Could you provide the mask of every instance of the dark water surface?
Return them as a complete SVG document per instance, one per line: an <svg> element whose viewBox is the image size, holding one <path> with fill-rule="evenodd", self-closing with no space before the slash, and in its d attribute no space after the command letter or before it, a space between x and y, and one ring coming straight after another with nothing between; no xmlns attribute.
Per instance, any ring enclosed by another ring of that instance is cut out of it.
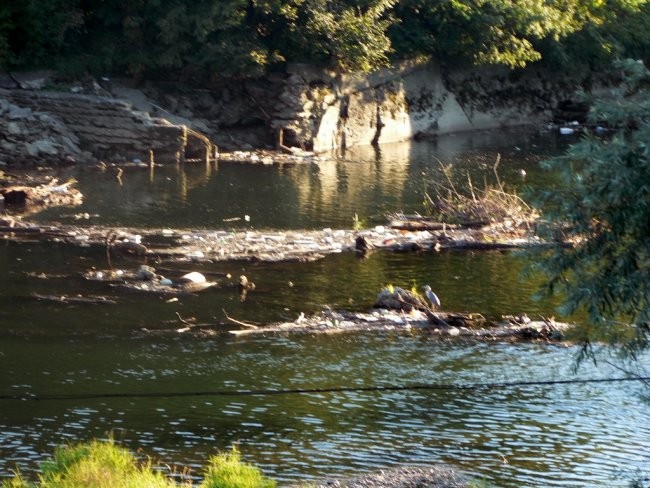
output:
<svg viewBox="0 0 650 488"><path fill-rule="evenodd" d="M76 216L87 212L91 223L156 227L207 228L240 227L287 229L352 228L355 213L365 225L385 224L385 213L400 211L407 213L422 212L424 191L433 192L436 182L448 186L442 167L450 167L448 173L460 191L467 186L468 174L476 188L497 184L492 168L499 157L498 175L509 188L522 187L529 183L546 186L554 184L553 177L539 168L539 160L559 152L568 141L548 135L527 135L515 132L480 132L471 134L447 136L435 142L383 145L380 150L360 148L347 152L343 158L314 164L277 166L248 165L226 162L218 164L155 168L126 168L119 185L114 168L100 174L95 170L74 174L80 182L79 187L88 197L83 205L72 209L52 209L39 215L37 219L76 222ZM528 173L524 180L518 174L522 168ZM247 214L251 221L243 220Z"/></svg>
<svg viewBox="0 0 650 488"><path fill-rule="evenodd" d="M237 442L245 458L284 482L354 474L405 463L428 464L444 462L496 486L623 487L650 463L650 407L639 398L640 387L631 383L592 383L491 388L467 386L498 382L540 381L621 376L614 366L585 364L575 376L571 370L576 347L532 344L447 344L419 332L307 336L233 337L226 332L237 326L225 320L224 311L240 320L264 323L316 312L324 307L369 310L379 289L386 283L404 286L431 284L441 297L444 309L477 312L493 317L513 313L552 315L556 303L531 300L540 280L520 277L527 257L516 253L374 254L362 261L349 254L332 255L316 263L294 264L219 263L196 269L232 274L219 280L222 286L174 301L81 280L80 271L107 266L104 249L69 249L52 245L3 243L0 248L0 394L25 396L62 395L59 400L0 400L0 477L17 467L27 474L60 443L102 437L111 432L126 445L168 463L200 469L210 455ZM442 139L436 143L407 144L346 154L345 159L320 165L272 167L225 164L208 167L138 169L126 170L121 187L112 173L82 172L76 175L87 200L82 208L50 210L37 218L87 223L74 215L87 212L91 223L156 227L350 228L355 213L368 225L382 224L387 211L421 211L422 192L443 177L439 164L454 164L459 188L469 171L475 184L491 177L496 154L501 154L500 174L507 185L553 186L553 177L540 172L538 160L561 150L566 142L550 137L482 133ZM211 394L207 392L414 385L437 385L431 389L363 391L275 395ZM113 297L117 305L69 305L33 300L32 294L95 294ZM182 332L179 316L208 324L219 334L204 338ZM243 273L258 285L243 303L232 284ZM114 266L138 266L136 261L121 261ZM523 182L518 169L528 172ZM223 223L234 216L243 220Z"/></svg>

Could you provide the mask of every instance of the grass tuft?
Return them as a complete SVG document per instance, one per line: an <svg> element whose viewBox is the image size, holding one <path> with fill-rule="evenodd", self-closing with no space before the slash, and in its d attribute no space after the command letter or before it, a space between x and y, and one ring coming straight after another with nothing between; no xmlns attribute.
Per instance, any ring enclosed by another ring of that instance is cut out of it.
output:
<svg viewBox="0 0 650 488"><path fill-rule="evenodd" d="M42 463L39 488L76 488L81 487L104 488L135 488L139 487L158 488L165 488L177 486L174 482L164 476L161 472L153 471L150 462L141 465L127 449L117 446L111 438L107 441L99 441L95 440L88 443L66 446L57 448L52 459Z"/></svg>
<svg viewBox="0 0 650 488"><path fill-rule="evenodd" d="M38 481L33 483L24 479L18 471L13 477L0 482L0 488L190 488L194 486L190 480L178 483L159 470L154 469L150 460L142 463L128 450L119 446L111 438L106 441L95 440L90 442L64 446L57 448L51 459L42 463ZM260 470L252 465L241 461L241 454L234 448L229 452L212 456L205 471L205 478L197 488L273 488L277 485L274 480L264 477Z"/></svg>
<svg viewBox="0 0 650 488"><path fill-rule="evenodd" d="M277 485L274 480L264 477L261 471L252 465L241 461L241 453L234 447L229 453L222 453L210 458L209 464L205 472L204 479L199 488L273 488Z"/></svg>

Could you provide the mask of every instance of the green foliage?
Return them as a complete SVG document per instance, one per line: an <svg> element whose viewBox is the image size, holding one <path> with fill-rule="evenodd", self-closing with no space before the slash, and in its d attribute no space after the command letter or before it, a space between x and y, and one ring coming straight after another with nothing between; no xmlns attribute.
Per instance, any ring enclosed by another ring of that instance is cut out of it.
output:
<svg viewBox="0 0 650 488"><path fill-rule="evenodd" d="M122 487L137 488L145 486L153 488L167 488L177 486L173 481L165 477L161 472L153 471L149 463L140 467L132 454L127 450L117 446L111 440L107 442L93 441L89 443L67 446L56 449L52 459L43 463L41 467L42 472L38 486L42 488L76 488L81 487L106 488Z"/></svg>
<svg viewBox="0 0 650 488"><path fill-rule="evenodd" d="M114 0L23 0L0 3L0 64L12 69L40 67L59 68L76 75L90 71L95 74L124 73L139 77L152 76L170 78L208 80L212 78L257 76L288 62L318 63L340 72L371 71L389 63L392 58L425 58L434 56L446 63L456 62L493 63L519 68L544 58L562 68L602 65L618 55L649 56L650 9L648 0L516 0L284 0L136 0L125 2Z"/></svg>
<svg viewBox="0 0 650 488"><path fill-rule="evenodd" d="M111 438L107 441L94 441L60 447L56 449L52 458L41 465L41 472L38 483L31 484L18 473L13 477L2 481L1 488L78 488L82 487L93 488L176 488L181 487L190 488L194 485L189 481L179 484L159 471L153 470L150 461L142 464L127 450L116 445ZM216 455L211 458L205 472L205 478L198 488L272 488L276 485L275 481L264 477L259 469L241 461L241 456L238 450L234 448L231 452Z"/></svg>
<svg viewBox="0 0 650 488"><path fill-rule="evenodd" d="M541 269L548 276L547 294L559 290L567 296L561 311L567 315L584 308L590 321L582 331L584 341L605 340L633 357L641 350L647 348L650 337L650 98L648 91L650 72L637 61L628 61L620 65L626 76L624 84L610 98L599 100L589 116L592 123L605 124L617 130L612 138L604 138L587 135L560 157L547 161L546 166L563 174L564 187L545 193L540 201L549 209L547 217L560 224L566 239L575 243L572 247L557 247L541 264Z"/></svg>
<svg viewBox="0 0 650 488"><path fill-rule="evenodd" d="M650 28L650 3L645 2L611 1L605 5L596 3L591 8L599 7L596 13L588 16L589 21L580 29L570 34L560 42L545 39L538 46L544 61L547 65L570 72L587 72L591 70L600 70L609 68L613 60L627 57L644 60L646 64L650 62L650 37L645 34Z"/></svg>
<svg viewBox="0 0 650 488"><path fill-rule="evenodd" d="M78 5L80 0L52 0L47 2L36 0L24 0L19 2L4 2L0 9L0 62L6 66L18 65L30 68L50 64L53 56L67 48L70 33L82 26L83 19Z"/></svg>
<svg viewBox="0 0 650 488"><path fill-rule="evenodd" d="M365 2L365 5L345 5L351 2L335 0L307 0L305 4L306 20L304 27L306 35L311 47L311 54L320 59L328 60L331 67L340 72L359 71L371 71L388 63L388 54L391 49L391 42L386 32L391 22L390 17L386 17L386 13L394 4L395 0L376 0Z"/></svg>
<svg viewBox="0 0 650 488"><path fill-rule="evenodd" d="M273 488L277 485L274 480L264 477L259 469L251 465L241 461L241 453L234 447L230 453L222 453L212 457L208 467L204 474L204 481L201 483L200 488Z"/></svg>
<svg viewBox="0 0 650 488"><path fill-rule="evenodd" d="M424 0L403 0L397 8L397 15L403 22L391 28L396 50L414 54L425 53L435 55L444 60L469 60L481 64L501 64L514 68L523 67L542 58L541 45L560 46L568 36L594 25L623 25L617 16L623 13L648 16L638 9L647 3L641 0L625 0L612 2L569 0L550 2L542 0L519 0L515 2L504 0L475 0L435 2Z"/></svg>

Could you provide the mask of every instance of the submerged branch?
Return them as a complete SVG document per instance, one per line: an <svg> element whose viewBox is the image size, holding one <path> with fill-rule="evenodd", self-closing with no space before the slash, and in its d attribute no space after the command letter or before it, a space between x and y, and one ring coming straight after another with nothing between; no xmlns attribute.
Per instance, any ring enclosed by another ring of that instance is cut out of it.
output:
<svg viewBox="0 0 650 488"><path fill-rule="evenodd" d="M256 325L237 320L230 317L225 310L226 309L222 309L223 312L225 317L230 321L239 325L250 328L256 329L260 328Z"/></svg>

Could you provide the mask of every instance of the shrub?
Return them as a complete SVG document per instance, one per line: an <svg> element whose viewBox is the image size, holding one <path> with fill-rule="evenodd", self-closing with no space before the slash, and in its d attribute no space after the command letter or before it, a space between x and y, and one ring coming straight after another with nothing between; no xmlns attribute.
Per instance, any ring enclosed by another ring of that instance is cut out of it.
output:
<svg viewBox="0 0 650 488"><path fill-rule="evenodd" d="M94 441L56 448L52 459L41 463L41 474L37 483L29 483L18 471L13 478L1 481L0 488L183 488L190 488L194 485L189 481L179 484L161 472L153 469L151 462L141 463L126 449L115 445L113 438L106 441ZM239 451L234 447L231 452L218 454L210 458L209 464L205 471L205 478L198 488L273 488L277 485L274 480L264 477L259 469L247 463L242 463Z"/></svg>
<svg viewBox="0 0 650 488"><path fill-rule="evenodd" d="M56 449L52 459L42 463L39 482L33 485L27 482L18 474L13 478L3 482L2 488L27 488L31 487L48 488L139 488L143 487L154 488L168 488L177 486L173 481L165 477L163 473L152 471L150 462L140 465L132 454L127 450L116 445L110 438L108 441L97 441L60 447Z"/></svg>
<svg viewBox="0 0 650 488"><path fill-rule="evenodd" d="M209 465L205 472L204 481L201 483L200 488L272 488L276 486L276 482L274 480L264 477L259 469L247 463L242 462L240 452L234 447L230 453L222 453L215 456L211 457Z"/></svg>

